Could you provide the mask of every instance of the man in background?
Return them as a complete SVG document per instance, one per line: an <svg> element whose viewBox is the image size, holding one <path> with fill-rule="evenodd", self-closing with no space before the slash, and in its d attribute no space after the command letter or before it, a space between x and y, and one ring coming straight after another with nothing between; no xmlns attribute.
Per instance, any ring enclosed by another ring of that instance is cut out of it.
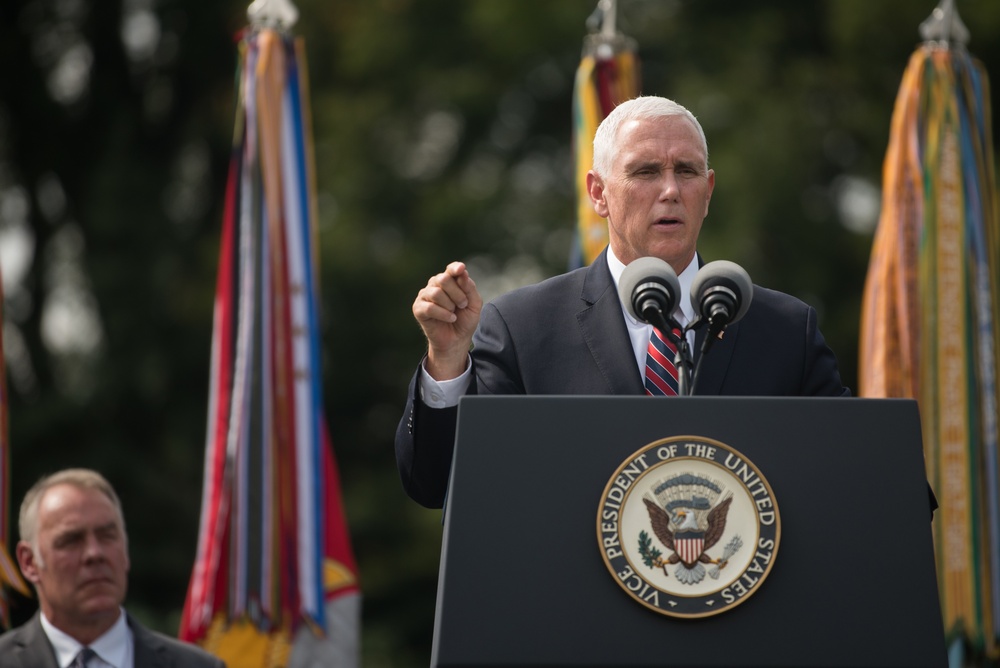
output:
<svg viewBox="0 0 1000 668"><path fill-rule="evenodd" d="M199 649L143 627L126 613L122 606L126 593L129 567L128 544L120 500L111 485L99 473L86 469L67 469L42 478L28 491L21 505L19 520L20 540L15 550L22 575L33 584L39 603L39 613L23 625L0 636L0 668L224 668L223 662Z"/></svg>

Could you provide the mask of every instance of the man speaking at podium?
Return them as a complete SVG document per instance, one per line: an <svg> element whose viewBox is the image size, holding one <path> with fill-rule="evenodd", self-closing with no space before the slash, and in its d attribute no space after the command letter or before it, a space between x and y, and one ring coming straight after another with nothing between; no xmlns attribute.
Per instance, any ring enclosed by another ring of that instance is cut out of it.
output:
<svg viewBox="0 0 1000 668"><path fill-rule="evenodd" d="M428 341L428 349L411 382L406 409L396 433L396 458L404 487L409 496L426 507L443 506L454 445L458 399L464 394L637 395L660 392L645 382L652 326L635 318L619 297L619 282L627 265L640 258L660 258L678 275L680 289L671 318L683 327L697 317L689 294L701 264L695 249L715 184L715 172L708 168L708 149L703 129L689 110L665 98L644 96L622 103L601 123L594 138L593 167L588 176L588 192L597 214L608 219L610 245L591 265L511 292L485 305L463 262L452 262L417 294L412 310ZM754 286L748 310L704 356L691 394L750 396L849 396L839 376L836 359L818 329L815 309L788 295Z"/></svg>

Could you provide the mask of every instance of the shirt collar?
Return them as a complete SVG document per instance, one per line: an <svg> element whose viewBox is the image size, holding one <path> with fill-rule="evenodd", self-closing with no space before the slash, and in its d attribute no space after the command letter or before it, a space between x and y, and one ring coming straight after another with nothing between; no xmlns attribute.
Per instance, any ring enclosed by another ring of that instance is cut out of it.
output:
<svg viewBox="0 0 1000 668"><path fill-rule="evenodd" d="M682 325L686 325L694 320L695 314L690 295L692 285L699 268L696 256L678 276L680 287L679 304L675 311L675 318L678 309L684 317L679 319ZM626 267L616 256L609 245L607 252L607 260L616 291L618 290L621 276ZM622 303L622 308L627 320L635 324L641 324L631 316Z"/></svg>
<svg viewBox="0 0 1000 668"><path fill-rule="evenodd" d="M118 668L124 668L128 649L131 639L125 612L121 610L118 618L114 625L106 632L89 645L105 663ZM81 643L57 628L41 613L40 618L43 629L55 651L58 665L62 668L67 668L83 647Z"/></svg>

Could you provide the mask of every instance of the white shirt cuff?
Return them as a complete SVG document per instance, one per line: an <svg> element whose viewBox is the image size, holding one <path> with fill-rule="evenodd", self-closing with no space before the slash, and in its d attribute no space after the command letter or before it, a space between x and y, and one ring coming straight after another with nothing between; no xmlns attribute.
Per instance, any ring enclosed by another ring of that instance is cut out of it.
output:
<svg viewBox="0 0 1000 668"><path fill-rule="evenodd" d="M471 383L472 364L470 360L461 376L452 379L443 381L438 381L432 378L426 370L424 362L421 364L418 385L421 400L430 408L445 408L457 406L461 397L465 394Z"/></svg>

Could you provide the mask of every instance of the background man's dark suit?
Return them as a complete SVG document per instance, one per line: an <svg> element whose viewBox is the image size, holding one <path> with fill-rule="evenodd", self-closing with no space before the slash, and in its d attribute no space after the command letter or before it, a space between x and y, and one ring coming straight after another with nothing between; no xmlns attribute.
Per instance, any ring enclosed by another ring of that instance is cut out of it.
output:
<svg viewBox="0 0 1000 668"><path fill-rule="evenodd" d="M605 254L601 255L592 265L501 296L483 308L472 351L474 374L468 394L640 395L645 393ZM754 285L753 302L744 318L727 329L724 338L714 343L701 366L693 395L846 396L850 392L842 386L835 357L818 330L815 309L790 296ZM410 384L407 406L395 436L397 462L405 490L416 501L428 507L442 507L451 463L457 408L432 409L420 402L416 374ZM700 347L705 331L701 329L696 347Z"/></svg>
<svg viewBox="0 0 1000 668"><path fill-rule="evenodd" d="M136 668L223 668L223 662L198 648L145 628L129 616L128 621L134 640L134 663ZM37 613L33 618L24 624L0 636L0 668L58 668L54 651L47 638L41 624L40 617Z"/></svg>

